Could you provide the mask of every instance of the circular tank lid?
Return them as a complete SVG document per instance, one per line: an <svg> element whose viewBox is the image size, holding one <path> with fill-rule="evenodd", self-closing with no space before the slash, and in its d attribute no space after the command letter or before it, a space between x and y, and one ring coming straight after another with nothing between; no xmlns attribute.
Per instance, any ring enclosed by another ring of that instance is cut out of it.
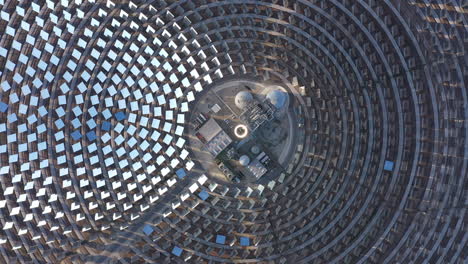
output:
<svg viewBox="0 0 468 264"><path fill-rule="evenodd" d="M251 147L251 152L254 154L259 154L260 152L260 148L257 146L255 145Z"/></svg>

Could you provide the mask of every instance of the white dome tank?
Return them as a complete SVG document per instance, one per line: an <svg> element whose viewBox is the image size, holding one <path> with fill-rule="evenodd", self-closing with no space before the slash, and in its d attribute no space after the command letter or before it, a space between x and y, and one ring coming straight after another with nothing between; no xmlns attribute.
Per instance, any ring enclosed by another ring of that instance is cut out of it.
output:
<svg viewBox="0 0 468 264"><path fill-rule="evenodd" d="M268 93L267 96L266 96L270 103L276 107L274 108L280 109L284 107L286 103L287 98L287 94L283 91L279 90L273 90Z"/></svg>
<svg viewBox="0 0 468 264"><path fill-rule="evenodd" d="M242 91L238 93L237 94L235 98L235 103L238 108L242 109L248 106L248 105L252 100L253 102L253 97L251 93L247 91Z"/></svg>
<svg viewBox="0 0 468 264"><path fill-rule="evenodd" d="M241 165L245 167L249 165L250 161L250 158L246 155L244 155L240 157L239 161Z"/></svg>

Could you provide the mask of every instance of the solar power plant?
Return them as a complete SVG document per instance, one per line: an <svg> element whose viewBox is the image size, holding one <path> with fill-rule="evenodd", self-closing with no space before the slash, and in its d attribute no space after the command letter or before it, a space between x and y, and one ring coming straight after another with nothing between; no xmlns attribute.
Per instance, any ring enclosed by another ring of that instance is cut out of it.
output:
<svg viewBox="0 0 468 264"><path fill-rule="evenodd" d="M0 0L0 263L122 264L165 263L438 263L468 264L468 0L59 0Z"/></svg>

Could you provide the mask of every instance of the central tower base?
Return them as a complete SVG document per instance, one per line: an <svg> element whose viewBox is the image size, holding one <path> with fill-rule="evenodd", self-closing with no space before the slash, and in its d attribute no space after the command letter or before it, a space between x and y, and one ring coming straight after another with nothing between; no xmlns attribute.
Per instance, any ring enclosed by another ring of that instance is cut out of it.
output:
<svg viewBox="0 0 468 264"><path fill-rule="evenodd" d="M222 181L239 184L244 183L266 183L276 178L286 170L298 143L295 139L298 124L294 109L294 99L287 87L276 83L260 82L245 79L237 79L223 82L200 94L193 108L188 127L189 143L194 161L199 164L199 169L209 176Z"/></svg>

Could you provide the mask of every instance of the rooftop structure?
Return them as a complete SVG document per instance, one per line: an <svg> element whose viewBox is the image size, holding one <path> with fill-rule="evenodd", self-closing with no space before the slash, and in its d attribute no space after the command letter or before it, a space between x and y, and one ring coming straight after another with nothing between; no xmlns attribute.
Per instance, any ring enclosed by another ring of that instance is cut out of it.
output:
<svg viewBox="0 0 468 264"><path fill-rule="evenodd" d="M250 163L247 167L255 177L256 179L260 179L268 170L258 159L256 159Z"/></svg>
<svg viewBox="0 0 468 264"><path fill-rule="evenodd" d="M209 152L215 157L223 151L232 141L232 140L226 132L222 131L216 135L213 139L206 143L206 147Z"/></svg>
<svg viewBox="0 0 468 264"><path fill-rule="evenodd" d="M210 118L198 131L201 135L207 142L211 141L214 137L223 131L222 129L216 121L212 118Z"/></svg>
<svg viewBox="0 0 468 264"><path fill-rule="evenodd" d="M254 131L267 121L271 121L273 118L275 109L271 107L267 104L263 104L257 101L256 102L248 105L244 108L242 113L239 118L249 127L251 131Z"/></svg>
<svg viewBox="0 0 468 264"><path fill-rule="evenodd" d="M229 136L219 125L212 117L197 131L206 141L205 146L208 151L215 157L225 149L232 141L232 140Z"/></svg>

